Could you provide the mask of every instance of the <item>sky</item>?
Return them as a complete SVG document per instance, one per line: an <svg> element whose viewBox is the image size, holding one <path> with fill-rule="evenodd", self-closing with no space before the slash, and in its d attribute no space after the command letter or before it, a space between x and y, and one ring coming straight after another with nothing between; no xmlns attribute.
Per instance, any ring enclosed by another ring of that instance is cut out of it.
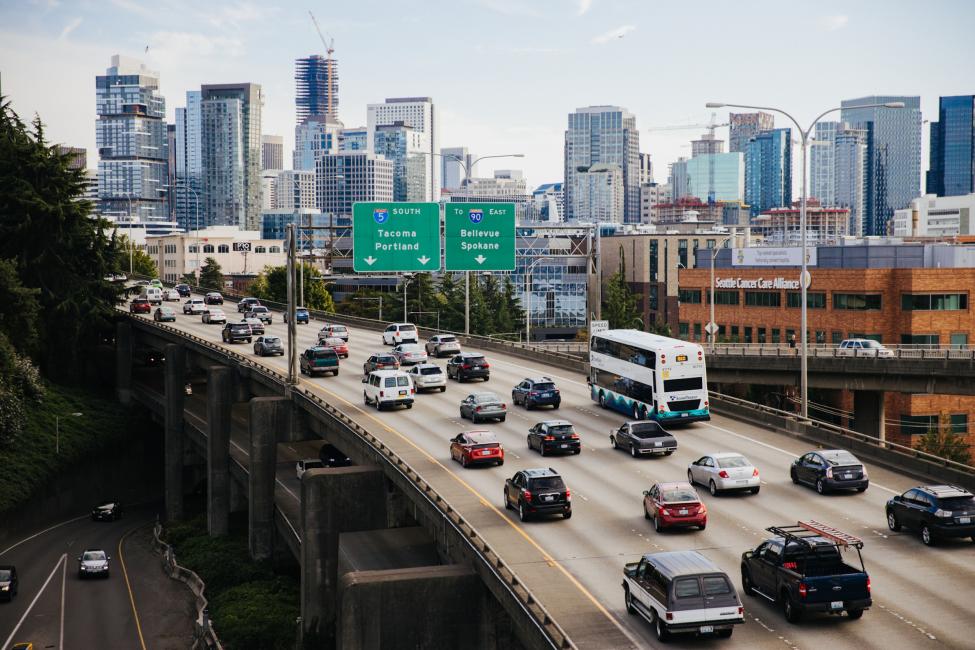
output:
<svg viewBox="0 0 975 650"><path fill-rule="evenodd" d="M158 72L170 122L176 107L185 105L185 92L206 83L257 82L264 88L263 133L283 135L289 153L294 143L294 59L325 50L307 13L311 8L327 37L334 39L339 69L339 117L348 126L365 125L367 104L398 96L431 96L439 112L441 146L467 146L477 155L523 153L524 159L484 161L477 172L486 176L495 168L524 169L530 187L563 179L563 136L568 114L579 106L620 105L636 115L641 151L652 154L657 182L666 182L667 164L690 153L689 141L702 135L704 128L655 132L652 127L704 124L711 118L708 101L776 106L792 113L803 125L842 100L874 94L920 95L923 119L936 119L939 95L975 94L975 3L969 0L867 1L698 0L691 2L648 0L423 0L265 1L217 0L4 0L0 5L0 90L25 119L40 114L51 140L89 149L89 167L95 167L95 75L104 74L113 54L132 55ZM925 125L922 169L927 167L928 132ZM717 112L717 122L727 122L726 110ZM788 126L780 116L775 126Z"/></svg>

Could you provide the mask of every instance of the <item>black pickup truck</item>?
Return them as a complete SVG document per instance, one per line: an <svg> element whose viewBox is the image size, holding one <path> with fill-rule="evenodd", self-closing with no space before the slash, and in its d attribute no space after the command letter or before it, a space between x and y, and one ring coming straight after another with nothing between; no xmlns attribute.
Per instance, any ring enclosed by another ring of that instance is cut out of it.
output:
<svg viewBox="0 0 975 650"><path fill-rule="evenodd" d="M863 542L857 538L815 521L801 522L794 525L766 528L773 535L753 550L743 553L741 561L742 587L746 595L763 597L781 606L787 620L794 623L800 621L805 613L820 612L836 615L846 612L849 618L858 620L871 605L870 580L864 568L861 553ZM856 551L859 569L844 562L842 551Z"/></svg>

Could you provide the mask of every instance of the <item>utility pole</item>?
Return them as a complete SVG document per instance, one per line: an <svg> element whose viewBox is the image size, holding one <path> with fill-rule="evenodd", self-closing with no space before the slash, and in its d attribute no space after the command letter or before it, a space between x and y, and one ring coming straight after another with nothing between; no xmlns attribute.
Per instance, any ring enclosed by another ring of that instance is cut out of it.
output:
<svg viewBox="0 0 975 650"><path fill-rule="evenodd" d="M295 223L287 226L287 292L288 348L288 386L295 386L298 382L296 367L297 356L296 351L296 307L295 256L296 252L295 239Z"/></svg>

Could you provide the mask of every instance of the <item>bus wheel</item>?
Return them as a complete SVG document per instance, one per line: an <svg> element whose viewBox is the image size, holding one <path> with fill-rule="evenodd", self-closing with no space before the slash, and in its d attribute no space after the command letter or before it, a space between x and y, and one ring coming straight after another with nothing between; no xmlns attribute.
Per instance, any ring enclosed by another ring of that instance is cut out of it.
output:
<svg viewBox="0 0 975 650"><path fill-rule="evenodd" d="M646 420L648 419L648 415L647 411L645 407L641 407L640 413L641 415L640 419L642 420Z"/></svg>
<svg viewBox="0 0 975 650"><path fill-rule="evenodd" d="M607 408L605 394L603 391L600 391L598 397L598 401L601 408Z"/></svg>
<svg viewBox="0 0 975 650"><path fill-rule="evenodd" d="M639 408L635 403L632 410L632 415L634 420L638 420L641 419L640 416Z"/></svg>

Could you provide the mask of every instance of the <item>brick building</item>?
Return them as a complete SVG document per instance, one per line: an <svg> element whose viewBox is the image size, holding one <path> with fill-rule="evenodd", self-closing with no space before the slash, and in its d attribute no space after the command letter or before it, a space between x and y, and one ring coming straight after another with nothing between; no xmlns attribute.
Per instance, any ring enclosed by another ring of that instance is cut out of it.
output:
<svg viewBox="0 0 975 650"><path fill-rule="evenodd" d="M846 338L872 338L886 345L969 345L975 342L975 321L971 303L975 285L975 246L900 245L892 257L882 257L888 268L848 268L857 260L871 259L860 257L856 247L847 247L845 267L831 268L822 265L830 260L829 249L820 249L819 266L810 267L811 282L808 292L808 333L810 346L836 344ZM799 268L732 267L728 251L715 273L715 320L719 326L718 340L748 343L785 343L800 330ZM975 396L908 394L888 392L885 399L888 437L905 445L917 440L944 410L951 415L956 432L968 434L970 444L975 444ZM679 270L679 314L678 337L705 342L704 328L710 317L710 270L701 257L696 268ZM831 404L840 412L852 412L853 397L846 391L837 391Z"/></svg>

